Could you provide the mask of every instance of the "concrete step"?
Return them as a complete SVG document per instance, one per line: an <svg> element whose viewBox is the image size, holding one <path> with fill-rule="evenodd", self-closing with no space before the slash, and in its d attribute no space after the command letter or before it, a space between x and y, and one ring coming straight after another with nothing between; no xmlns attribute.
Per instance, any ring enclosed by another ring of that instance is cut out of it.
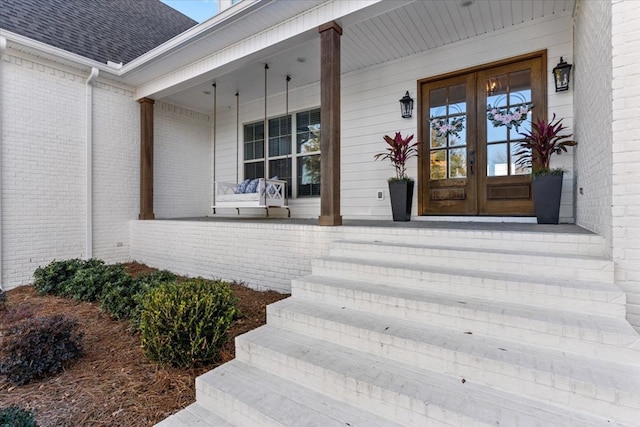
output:
<svg viewBox="0 0 640 427"><path fill-rule="evenodd" d="M379 315L389 319L410 320L426 326L445 328L462 333L496 338L505 341L524 344L597 358L619 363L636 363L640 358L640 336L624 319L590 316L548 310L544 311L514 306L505 306L469 299L463 301L444 295L423 292L403 307L400 300L396 299L398 306L394 305L393 298L388 305L382 297L371 303L369 313ZM299 322L307 327L327 328L337 310L354 310L353 315L357 319L368 312L360 310L359 300L340 298L329 302L325 293L328 304L317 301L306 301L297 297L280 301L267 307L267 320L275 326L286 327L281 324L289 322ZM331 340L329 336L320 338Z"/></svg>
<svg viewBox="0 0 640 427"><path fill-rule="evenodd" d="M599 314L624 318L626 314L626 294L611 282L601 282L560 278L551 278L514 273L474 271L462 271L454 267L439 267L401 263L391 263L342 257L327 257L312 261L313 277L324 276L339 280L346 279L413 289L425 289L465 297L488 298L498 301L530 305L589 314ZM293 282L306 281L305 276Z"/></svg>
<svg viewBox="0 0 640 427"><path fill-rule="evenodd" d="M202 406L197 403L193 403L182 410L172 415L154 426L159 427L233 427L234 425L227 422Z"/></svg>
<svg viewBox="0 0 640 427"><path fill-rule="evenodd" d="M376 261L385 267L396 262L405 265L447 267L463 272L495 272L529 274L535 277L560 278L608 282L613 284L613 262L600 257L557 252L550 248L544 254L520 249L454 248L432 244L425 245L402 243L402 244L378 242L348 241L343 240L334 243L329 254L333 259L352 258L365 260L370 263Z"/></svg>
<svg viewBox="0 0 640 427"><path fill-rule="evenodd" d="M476 382L472 370L466 377L444 375L433 370L403 363L299 334L266 326L239 337L236 342L240 359L251 365L300 383L324 394L340 395L342 399L354 406L363 407L381 416L392 418L405 425L431 425L435 423L448 423L456 419L455 425L496 425L517 426L526 425L581 426L614 425L639 419L640 411L630 413L616 404L593 400L577 410L555 402L552 395L547 399L553 403L533 400L487 387ZM593 415L594 409L601 414Z"/></svg>
<svg viewBox="0 0 640 427"><path fill-rule="evenodd" d="M377 241L387 243L392 243L421 245L430 244L458 248L493 249L527 251L541 253L553 252L600 256L605 255L605 241L603 237L574 226L569 231L562 228L568 226L535 226L535 231L522 231L522 225L504 224L495 224L479 226L472 224L461 224L450 223L434 228L406 228L390 226L384 227L343 227L343 239L361 241Z"/></svg>
<svg viewBox="0 0 640 427"><path fill-rule="evenodd" d="M196 396L198 404L207 408L234 425L251 427L258 426L307 426L328 427L363 426L398 427L399 424L310 389L294 382L289 381L236 359L221 366L201 376L196 379Z"/></svg>
<svg viewBox="0 0 640 427"><path fill-rule="evenodd" d="M581 402L589 408L593 399L602 400L608 405L623 401L625 406L640 408L640 352L636 352L635 364L604 361L592 358L539 347L442 328L434 327L411 321L390 318L377 314L359 312L344 308L297 302L270 316L269 325L334 343L346 347L453 376L471 378L477 383L543 400L553 395L554 401L569 405ZM285 319L294 317L301 318L295 313L304 313L304 322L294 323Z"/></svg>

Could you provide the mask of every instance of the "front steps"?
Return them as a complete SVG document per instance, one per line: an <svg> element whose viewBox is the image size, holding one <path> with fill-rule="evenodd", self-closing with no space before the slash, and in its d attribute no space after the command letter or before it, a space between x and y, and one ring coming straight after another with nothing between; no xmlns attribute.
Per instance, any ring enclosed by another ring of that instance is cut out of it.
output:
<svg viewBox="0 0 640 427"><path fill-rule="evenodd" d="M459 229L403 229L350 227L342 241L335 242L329 254L313 263L312 274L292 281L292 297L268 306L267 325L236 338L236 359L196 379L197 402L162 422L161 427L196 425L225 426L640 426L640 336L625 320L625 295L613 283L613 264L602 257L603 239L590 234L501 231L497 225L494 231Z"/></svg>

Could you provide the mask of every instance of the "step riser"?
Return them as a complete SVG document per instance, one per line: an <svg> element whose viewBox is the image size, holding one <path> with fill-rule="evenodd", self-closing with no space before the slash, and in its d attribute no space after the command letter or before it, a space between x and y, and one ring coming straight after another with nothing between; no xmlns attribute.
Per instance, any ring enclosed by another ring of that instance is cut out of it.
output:
<svg viewBox="0 0 640 427"><path fill-rule="evenodd" d="M580 355L599 358L620 363L637 363L638 351L625 350L624 346L607 345L603 343L567 337L513 327L509 327L499 323L494 324L481 321L474 321L426 313L425 317L433 319L429 324L460 331L460 333L469 332L483 336L493 336L503 340L509 340L519 343L557 349ZM368 339L369 331L364 330L333 322L329 319L318 318L310 315L279 309L277 305L267 306L267 323L273 326L313 336L317 338L343 345L343 340L360 339ZM556 325L555 333L559 334L564 332L562 327ZM376 314L387 315L382 311L385 307L380 307ZM410 351L414 343L410 342L406 350ZM619 341L620 336L614 335L611 339ZM347 337L345 331L350 331ZM577 330L578 335L583 331Z"/></svg>
<svg viewBox="0 0 640 427"><path fill-rule="evenodd" d="M353 258L362 259L370 262L376 260L382 263L396 262L406 264L411 264L425 268L429 266L440 267L450 267L454 266L461 271L477 271L530 274L536 277L546 277L603 281L609 283L613 283L613 265L611 261L603 260L547 257L515 255L507 253L474 252L425 248L401 247L388 247L377 245L354 244L339 242L330 251L330 256L336 258Z"/></svg>
<svg viewBox="0 0 640 427"><path fill-rule="evenodd" d="M446 294L456 295L462 298L484 298L496 301L528 305L543 308L551 308L579 313L596 314L622 318L626 316L626 299L624 293L617 294L577 289L571 289L541 285L537 286L529 283L510 283L505 280L456 276L447 274L423 272L419 277L401 277L385 282L380 275L366 271L357 271L355 265L331 263L331 266L314 267L314 273L321 276L370 282L373 290L376 284L397 286L401 288L426 290ZM355 298L367 301L375 298L388 304L400 305L403 309L409 305L407 301L401 301L396 298L391 301L386 300L384 296L364 295L355 296L352 292L338 288L327 287L302 279L292 280L292 294L309 299L315 296L325 299L317 293L329 292L344 298ZM308 292L314 292L313 296Z"/></svg>
<svg viewBox="0 0 640 427"><path fill-rule="evenodd" d="M615 333L607 333L602 331L582 328L575 326L552 324L543 320L531 320L523 327L521 318L500 313L480 312L466 307L462 299L459 306L442 305L435 302L415 301L406 301L397 305L378 300L366 300L366 294L359 294L350 299L346 299L327 293L321 293L316 296L322 298L324 303L339 305L358 310L376 313L382 315L421 322L463 331L470 331L477 334L496 337L513 341L541 345L554 344L567 351L579 353L588 349L590 354L596 351L598 347L605 345L624 347L631 345L634 341L624 342L625 337Z"/></svg>
<svg viewBox="0 0 640 427"><path fill-rule="evenodd" d="M391 419L403 425L433 425L434 422L460 426L473 425L490 426L486 424L482 424L428 402L425 402L395 393L365 382L360 381L355 378L348 378L335 372L292 358L287 359L285 355L278 353L244 340L237 340L237 358L247 363L277 375L282 376L324 394L331 396L339 395L341 399L348 403L385 418Z"/></svg>
<svg viewBox="0 0 640 427"><path fill-rule="evenodd" d="M225 392L198 381L196 377L196 401L202 406L210 410L234 425L243 425L250 426L281 427L281 425L275 421L262 414L246 403L242 402Z"/></svg>
<svg viewBox="0 0 640 427"><path fill-rule="evenodd" d="M461 230L394 229L368 228L370 229L349 229L354 231L344 233L344 240L371 241L374 235L376 241L387 243L417 245L433 244L455 248L488 249L511 251L526 251L546 254L550 252L592 256L603 256L605 252L604 240L601 236L584 234L534 233Z"/></svg>
<svg viewBox="0 0 640 427"><path fill-rule="evenodd" d="M463 378L470 383L489 385L505 390L556 404L565 404L577 410L586 410L604 417L608 416L615 411L616 415L629 421L639 419L640 411L622 407L619 399L639 403L638 396L624 396L607 389L590 389L587 384L568 382L563 382L564 378L544 379L539 371L522 372L510 366L506 366L510 370L501 374L500 366L491 366L487 363L479 367L456 365L439 367L437 358L425 355L417 360L411 361L418 366L427 366L431 369L452 376L452 381L459 381ZM375 385L314 365L254 343L249 338L236 340L239 359L277 375L284 376L324 394L340 393L349 403L386 417L389 417L389 407L380 408L379 397L386 392ZM387 392L384 400L385 406L390 405L404 408L400 419L396 418L400 415L396 408L395 420L407 425L424 425L428 419L422 421L416 418L424 409L424 403L408 396ZM596 394L614 400L610 401L596 400ZM410 410L419 407L419 413L415 414ZM549 386L536 382L548 380ZM578 393L587 391L591 396ZM508 376L511 372L515 373L516 377ZM439 408L439 412L445 409Z"/></svg>

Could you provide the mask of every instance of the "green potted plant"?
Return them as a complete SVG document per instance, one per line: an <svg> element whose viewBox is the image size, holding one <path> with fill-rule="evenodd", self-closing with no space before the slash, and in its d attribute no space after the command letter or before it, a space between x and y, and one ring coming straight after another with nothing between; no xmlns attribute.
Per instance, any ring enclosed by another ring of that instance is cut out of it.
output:
<svg viewBox="0 0 640 427"><path fill-rule="evenodd" d="M550 121L541 119L532 122L530 131L519 133L525 138L520 144L520 148L515 154L517 159L516 164L523 167L531 167L534 204L538 224L558 224L563 175L564 171L560 168L550 169L550 158L554 153L559 154L563 151L567 153L567 147L577 145L576 141L570 139L573 134L561 134L566 128L562 123L562 119L556 120L555 113Z"/></svg>
<svg viewBox="0 0 640 427"><path fill-rule="evenodd" d="M375 155L375 160L383 160L388 159L391 163L395 170L396 176L388 179L390 198L391 200L393 221L410 221L413 195L414 183L413 179L409 178L406 173L406 163L408 159L417 156L417 149L419 142L410 143L413 139L414 135L403 138L400 132L396 132L394 139L385 134L384 139L387 144L386 151Z"/></svg>

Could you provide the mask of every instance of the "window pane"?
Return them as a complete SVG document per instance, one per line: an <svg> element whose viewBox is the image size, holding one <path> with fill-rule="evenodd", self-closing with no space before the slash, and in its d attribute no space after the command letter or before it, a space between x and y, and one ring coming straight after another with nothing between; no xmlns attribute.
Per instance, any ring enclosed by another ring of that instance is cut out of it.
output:
<svg viewBox="0 0 640 427"><path fill-rule="evenodd" d="M244 160L250 160L263 158L264 154L264 131L264 125L261 121L257 123L249 124L244 126Z"/></svg>
<svg viewBox="0 0 640 427"><path fill-rule="evenodd" d="M439 150L437 151L432 151L430 161L430 175L431 179L446 179L446 150Z"/></svg>
<svg viewBox="0 0 640 427"><path fill-rule="evenodd" d="M510 143L511 149L511 175L516 175L531 174L531 167L524 165L516 165L516 160L517 162L519 156L515 155L521 150L520 143ZM530 154L530 150L526 150L529 152Z"/></svg>
<svg viewBox="0 0 640 427"><path fill-rule="evenodd" d="M271 178L276 177L281 180L285 180L287 183L287 194L290 198L291 194L291 172L292 174L291 165L291 158L287 159L278 159L269 161L269 170Z"/></svg>
<svg viewBox="0 0 640 427"><path fill-rule="evenodd" d="M449 106L449 115L464 113L466 112L466 84L458 84L460 85L450 86L449 89L449 98L448 102Z"/></svg>
<svg viewBox="0 0 640 427"><path fill-rule="evenodd" d="M298 159L297 176L298 192L298 196L319 196L320 192L321 172L320 155L313 155L309 156L300 156Z"/></svg>
<svg viewBox="0 0 640 427"><path fill-rule="evenodd" d="M264 162L253 162L249 163L245 163L244 168L244 179L251 179L260 178L264 177Z"/></svg>
<svg viewBox="0 0 640 427"><path fill-rule="evenodd" d="M507 143L503 144L493 144L487 146L487 176L504 176L508 175L509 168L508 167L508 162Z"/></svg>
<svg viewBox="0 0 640 427"><path fill-rule="evenodd" d="M524 103L531 102L531 70L527 69L522 71L515 72L510 74L510 98L509 103L513 106Z"/></svg>
<svg viewBox="0 0 640 427"><path fill-rule="evenodd" d="M297 153L305 153L320 152L320 108L306 112L297 113L296 119L297 123L296 142L297 147L296 150Z"/></svg>
<svg viewBox="0 0 640 427"><path fill-rule="evenodd" d="M456 149L449 150L449 178L463 178L467 176L466 169L466 148Z"/></svg>

